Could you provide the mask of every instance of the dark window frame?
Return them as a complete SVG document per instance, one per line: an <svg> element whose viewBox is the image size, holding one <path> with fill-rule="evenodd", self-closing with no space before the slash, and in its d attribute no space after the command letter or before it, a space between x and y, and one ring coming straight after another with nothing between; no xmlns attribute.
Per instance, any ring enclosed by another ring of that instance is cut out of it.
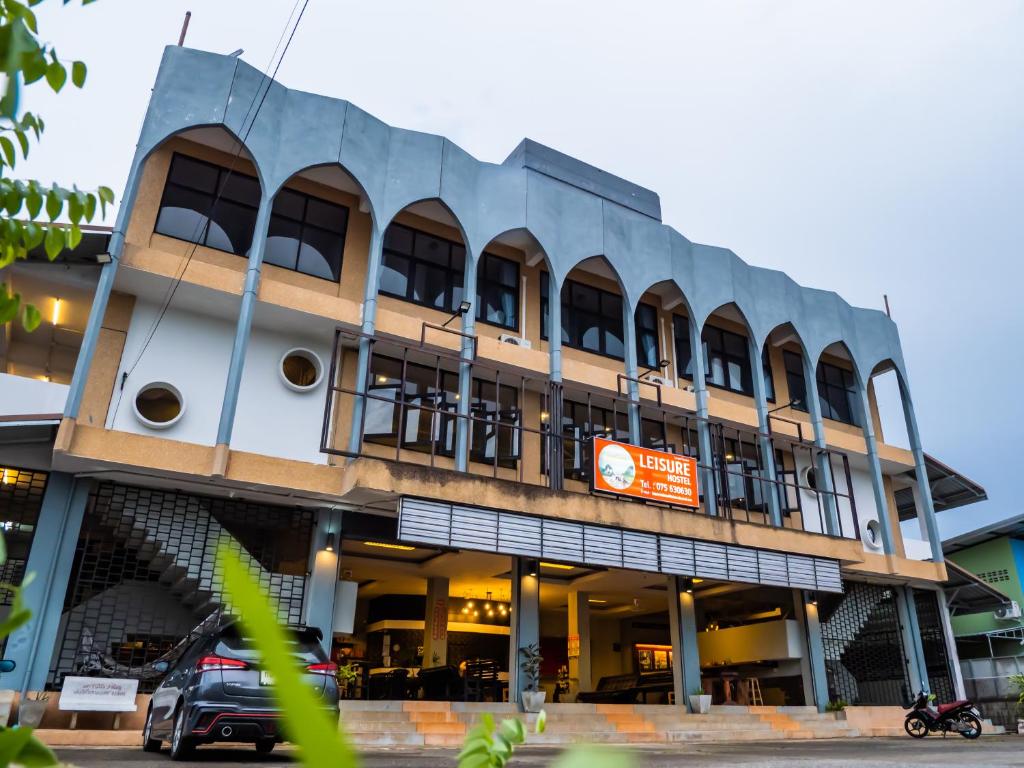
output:
<svg viewBox="0 0 1024 768"><path fill-rule="evenodd" d="M476 315L477 321L519 333L520 323L520 311L521 271L519 262L514 260L485 251L482 255L477 266ZM483 316L485 303L482 294L485 288L495 291L500 295L510 293L514 296L513 305L513 323L505 324L490 320ZM515 269L514 286L509 286L486 277L488 260L495 260L512 265Z"/></svg>
<svg viewBox="0 0 1024 768"><path fill-rule="evenodd" d="M382 253L382 268L386 266L389 255L409 261L409 271L405 274L406 284L405 295L386 290L382 287L377 288L379 294L438 311L445 312L455 312L463 297L465 274L465 248L464 244L403 224L392 222L385 232ZM418 269L435 269L443 271L447 276L444 293L446 306L440 307L428 301L415 299L416 277ZM443 267L435 263L417 256L416 239L421 236L445 243L448 247L447 266ZM412 233L412 246L408 254L388 246L388 234L393 228L399 228ZM453 247L462 249L462 266L458 269L452 266ZM458 280L453 279L458 276Z"/></svg>
<svg viewBox="0 0 1024 768"><path fill-rule="evenodd" d="M635 336L637 365L641 367L651 369L661 373L658 363L660 362L662 352L660 344L659 319L657 306L642 302L638 304L634 314ZM653 337L654 345L653 344L654 361L649 358L645 361L641 360L643 345L643 340L645 336ZM648 315L648 319L653 319L653 323L649 326L640 324L642 315Z"/></svg>
<svg viewBox="0 0 1024 768"><path fill-rule="evenodd" d="M705 366L705 386L723 390L750 397L754 396L753 387L753 372L748 337L706 322L701 332L702 350ZM680 378L692 381L692 348L689 331L689 318L683 315L673 314L673 332L677 371ZM737 389L727 384L720 384L710 380L711 370L711 358L709 346L709 336L717 334L720 340L721 355L724 361L723 370L728 370L727 363L732 360L741 366L741 383L745 388ZM741 342L745 354L741 357L727 351L726 346L727 337ZM679 333L681 324L686 333ZM774 393L770 400L774 401Z"/></svg>
<svg viewBox="0 0 1024 768"><path fill-rule="evenodd" d="M819 360L816 370L816 381L823 418L858 427L862 426L859 416L860 409L857 396L857 384L853 371ZM844 402L848 417L844 417L839 402ZM839 382L833 381L837 377Z"/></svg>
<svg viewBox="0 0 1024 768"><path fill-rule="evenodd" d="M567 347L619 361L625 361L625 319L621 311L625 299L619 294L567 278L561 289L562 327L562 344ZM575 328L573 324L583 312L573 312L573 288L595 292L596 305L603 311L595 315L592 311L585 311L586 315L594 315L598 321L598 349L590 348L574 342L573 337ZM550 337L548 325L550 293L550 275L546 272L541 272L541 339L547 341ZM607 352L606 334L614 335L616 321L618 325L618 337L623 347L623 354L619 355ZM613 300L619 303L620 310L615 318L603 312L606 299Z"/></svg>
<svg viewBox="0 0 1024 768"><path fill-rule="evenodd" d="M275 197L268 229L268 242L271 237L280 236L274 234L274 223L284 220L294 225L298 225L299 231L297 238L288 238L297 241L295 256L295 266L288 266L267 260L267 250L264 256L264 263L320 279L339 283L344 263L344 252L350 213L349 207L341 204L326 200L320 197L287 187L280 190ZM302 246L307 243L306 236L307 230L326 234L328 236L340 237L339 249L336 255L337 263L336 267L328 260L332 270L332 277L328 278L300 268ZM339 229L333 230L309 221L309 206L311 200L321 205L337 209L341 212L342 222ZM302 218L298 219L282 210L283 193L302 198Z"/></svg>
<svg viewBox="0 0 1024 768"><path fill-rule="evenodd" d="M166 176L154 228L154 233L182 241L191 243L222 252L242 256L246 256L251 248L259 205L261 190L259 178L180 152L173 152ZM207 220L199 230L195 238L161 230L160 225L161 214L165 208L172 207L168 205L168 192L169 188L204 197L209 200L209 206L203 211L191 208L196 213ZM221 201L250 211L252 220L248 240L244 247L234 250L228 250L209 244L210 224ZM213 169L217 174L212 191L183 180L173 179L175 170L181 159ZM243 200L231 195L226 186L228 180L232 177L255 183L260 191L254 202Z"/></svg>
<svg viewBox="0 0 1024 768"><path fill-rule="evenodd" d="M791 403L798 394L801 403L789 406L795 410L809 413L806 381L803 364L803 354L787 350L783 350L784 369L786 374L789 399Z"/></svg>

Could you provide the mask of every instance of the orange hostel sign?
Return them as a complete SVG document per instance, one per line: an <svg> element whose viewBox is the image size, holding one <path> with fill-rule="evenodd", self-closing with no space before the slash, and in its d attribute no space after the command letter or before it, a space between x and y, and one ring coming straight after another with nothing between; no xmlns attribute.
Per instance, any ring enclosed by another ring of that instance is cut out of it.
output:
<svg viewBox="0 0 1024 768"><path fill-rule="evenodd" d="M697 464L695 458L635 446L595 437L593 441L593 469L592 488L597 491L695 508L699 506L697 478Z"/></svg>

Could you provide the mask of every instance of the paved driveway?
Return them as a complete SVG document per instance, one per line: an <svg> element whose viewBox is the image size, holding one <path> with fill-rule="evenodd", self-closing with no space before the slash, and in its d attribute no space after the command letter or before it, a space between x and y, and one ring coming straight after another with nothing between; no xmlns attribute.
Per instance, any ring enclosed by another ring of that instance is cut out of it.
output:
<svg viewBox="0 0 1024 768"><path fill-rule="evenodd" d="M787 768L798 766L821 768L891 768L895 766L955 766L967 768L1001 768L1005 766L1024 766L1024 736L990 736L971 743L959 738L928 738L918 743L907 738L753 743L736 744L681 745L677 748L637 748L633 750L636 768L667 768L671 766L690 768L716 768L736 766ZM63 761L82 768L143 768L193 765L207 767L241 765L267 767L296 765L287 746L267 756L256 755L252 748L201 748L191 763L172 763L166 754L154 755L144 753L139 749L117 748L65 748L57 751ZM380 750L362 753L362 767L369 768L454 768L456 750L418 748L414 750ZM558 753L550 748L522 748L511 761L509 768L540 768L551 764Z"/></svg>

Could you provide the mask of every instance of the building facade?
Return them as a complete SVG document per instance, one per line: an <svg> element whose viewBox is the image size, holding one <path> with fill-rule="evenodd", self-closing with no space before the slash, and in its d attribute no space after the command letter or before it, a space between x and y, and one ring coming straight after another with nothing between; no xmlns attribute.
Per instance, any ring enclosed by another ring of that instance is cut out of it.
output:
<svg viewBox="0 0 1024 768"><path fill-rule="evenodd" d="M6 342L3 500L14 568L38 574L28 591L35 616L6 645L21 689L59 688L66 674L140 675L224 601L215 559L217 542L228 541L278 603L283 621L318 626L334 656L363 669L359 696L432 696L429 670L493 665L514 702L523 688L519 649L537 643L545 657L540 680L551 696L571 696L632 675L658 700L682 702L699 687L720 702L896 704L922 686L952 697L956 662L941 585L946 579L930 484L896 327L884 313L851 307L835 293L800 287L782 272L750 267L727 249L693 243L662 222L657 194L527 139L501 164L480 162L443 137L391 127L347 102L286 89L234 57L169 47L161 64L115 226L98 253L62 257L64 270L33 263L18 265L10 279L53 317L40 337L16 333ZM872 379L898 377L910 449L884 442ZM902 536L899 519L917 516L920 538ZM652 484L640 494L637 461Z"/></svg>

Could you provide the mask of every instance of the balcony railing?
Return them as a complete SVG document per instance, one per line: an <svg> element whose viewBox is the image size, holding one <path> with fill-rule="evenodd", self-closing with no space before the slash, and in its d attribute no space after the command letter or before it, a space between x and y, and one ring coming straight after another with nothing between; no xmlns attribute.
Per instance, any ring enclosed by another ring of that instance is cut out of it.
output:
<svg viewBox="0 0 1024 768"><path fill-rule="evenodd" d="M640 399L630 400L627 377L619 376L618 391L605 391L577 382L555 382L535 373L478 361L461 349L474 346L456 333L439 344L429 342L425 332L417 343L338 329L335 338L321 440L322 452L351 458L366 457L454 470L460 429L464 434L467 472L561 490L589 493L592 473L592 439L597 436L630 443L630 415L639 420L642 446L696 458L699 471L702 509L707 509L708 477L719 516L751 523L770 524L770 498L777 497L784 527L825 533L828 504L836 505L840 536L857 539L859 532L849 461L844 453L821 450L803 439L759 433L748 428L708 420L711 456L701 456L699 435L702 420L691 411L662 402L660 385L640 381ZM360 343L366 343L367 365L363 382L355 381ZM823 453L830 476L829 492L817 481L818 459ZM460 389L460 369L470 382L467 392ZM771 451L776 470L772 477L765 451Z"/></svg>

